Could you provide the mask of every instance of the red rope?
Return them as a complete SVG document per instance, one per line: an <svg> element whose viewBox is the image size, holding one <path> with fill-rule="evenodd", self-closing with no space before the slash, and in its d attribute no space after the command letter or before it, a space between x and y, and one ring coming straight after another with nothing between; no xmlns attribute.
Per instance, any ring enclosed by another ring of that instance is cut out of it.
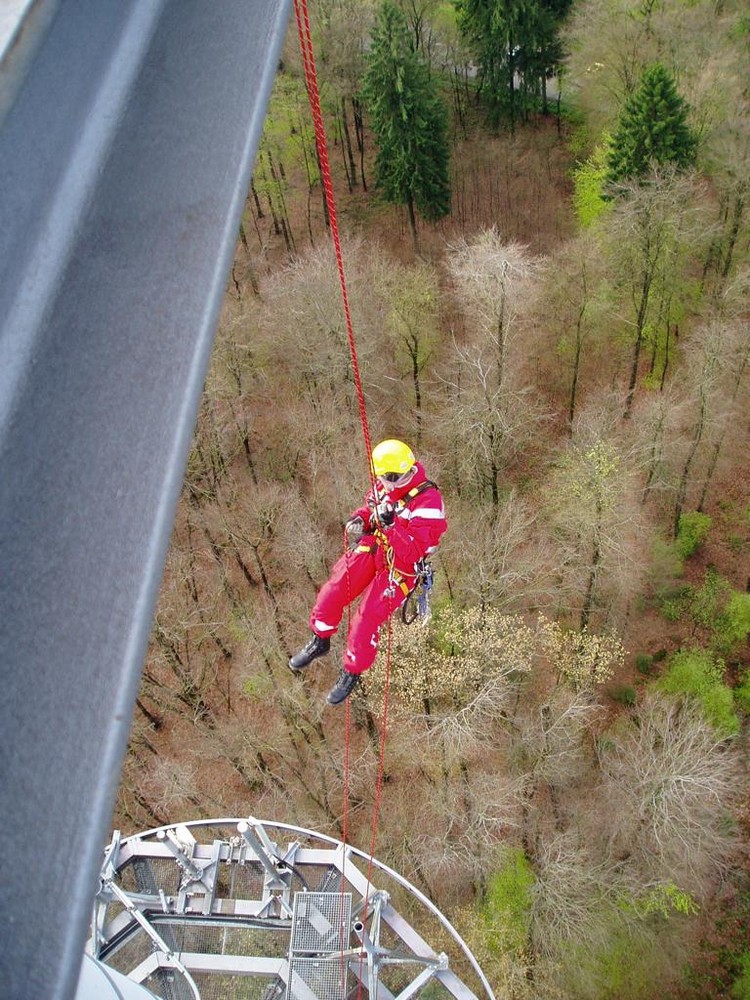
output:
<svg viewBox="0 0 750 1000"><path fill-rule="evenodd" d="M330 229L334 247L341 291L354 379L371 481L374 487L374 477L368 460L372 451L364 396L356 348L344 268L334 195L318 86L307 0L295 0L294 5L306 84L312 115L321 173L329 219Z"/></svg>
<svg viewBox="0 0 750 1000"><path fill-rule="evenodd" d="M344 268L334 195L318 86L307 0L293 0L306 85L314 126L320 168L339 278L354 380L356 389L371 486L375 489L375 477L369 460L372 452L364 394L358 361ZM391 657L391 623L389 618L384 691L378 769L367 880L367 896L364 901L363 923L366 919L370 883L372 872L383 779ZM342 826L343 844L347 844L348 828L349 768L350 744L350 706L347 700L346 707L345 754L344 767L344 800ZM363 982L360 976L360 991Z"/></svg>
<svg viewBox="0 0 750 1000"><path fill-rule="evenodd" d="M370 882L372 873L381 796L384 772L385 744L387 730L389 695L389 681L391 657L392 637L391 619L389 617L388 624L386 668L384 682L383 705L378 768L369 860L369 864L367 876L368 886ZM366 898L362 917L363 923L366 919L367 913L367 900Z"/></svg>

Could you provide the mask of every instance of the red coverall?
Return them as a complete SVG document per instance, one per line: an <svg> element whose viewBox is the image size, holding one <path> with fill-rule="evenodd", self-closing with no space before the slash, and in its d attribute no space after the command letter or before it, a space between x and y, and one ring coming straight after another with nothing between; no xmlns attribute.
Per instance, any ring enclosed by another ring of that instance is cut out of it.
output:
<svg viewBox="0 0 750 1000"><path fill-rule="evenodd" d="M350 673L359 674L372 667L377 651L379 628L404 601L416 582L415 563L434 552L447 525L442 497L437 487L430 485L411 499L407 495L427 479L423 466L417 462L416 471L407 484L385 494L397 510L393 524L383 530L393 554L395 582L390 581L384 542L372 532L377 524L371 509L377 501L371 489L366 496L365 505L352 513L352 518L362 517L365 532L354 550L345 552L335 565L328 580L319 591L309 622L311 630L321 638L328 638L336 633L347 605L362 594L362 598L351 620L344 659L344 668Z"/></svg>

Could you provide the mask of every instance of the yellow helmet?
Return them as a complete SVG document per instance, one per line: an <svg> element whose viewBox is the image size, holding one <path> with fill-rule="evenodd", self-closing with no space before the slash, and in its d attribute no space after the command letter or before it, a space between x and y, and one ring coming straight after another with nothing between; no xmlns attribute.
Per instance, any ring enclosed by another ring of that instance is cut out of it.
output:
<svg viewBox="0 0 750 1000"><path fill-rule="evenodd" d="M416 461L414 454L406 444L398 440L388 439L375 446L372 453L372 466L376 476L385 476L389 473L403 475L410 471Z"/></svg>

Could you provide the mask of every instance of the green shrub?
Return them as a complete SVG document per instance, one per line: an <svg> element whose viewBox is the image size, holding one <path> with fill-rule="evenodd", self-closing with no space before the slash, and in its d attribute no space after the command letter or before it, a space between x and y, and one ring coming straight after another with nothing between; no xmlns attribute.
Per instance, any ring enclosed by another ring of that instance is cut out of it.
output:
<svg viewBox="0 0 750 1000"><path fill-rule="evenodd" d="M738 554L743 551L745 544L745 539L740 535L732 533L728 538L728 544L732 551Z"/></svg>
<svg viewBox="0 0 750 1000"><path fill-rule="evenodd" d="M707 719L712 726L723 736L733 736L739 731L740 723L735 708L733 689L723 684L709 689L700 700Z"/></svg>
<svg viewBox="0 0 750 1000"><path fill-rule="evenodd" d="M659 989L661 982L672 974L673 968L663 941L645 921L639 928L611 917L606 925L607 915L592 913L592 919L599 917L600 928L607 928L606 936L599 933L588 943L572 940L559 957L559 974L562 985L561 995L579 1000L643 1000L661 995Z"/></svg>
<svg viewBox="0 0 750 1000"><path fill-rule="evenodd" d="M739 964L740 966L739 974L732 984L731 991L731 996L736 1000L750 1000L750 951L746 951L741 955Z"/></svg>
<svg viewBox="0 0 750 1000"><path fill-rule="evenodd" d="M611 698L615 701L626 706L630 707L636 704L637 697L635 689L631 685L621 684L613 687L609 692Z"/></svg>
<svg viewBox="0 0 750 1000"><path fill-rule="evenodd" d="M647 654L637 654L635 660L635 665L638 672L643 675L648 676L652 674L653 670L653 664L654 660L653 657Z"/></svg>
<svg viewBox="0 0 750 1000"><path fill-rule="evenodd" d="M695 624L705 629L715 630L731 590L728 581L719 575L714 568L709 567L707 571L702 585L693 589L688 608L689 613Z"/></svg>
<svg viewBox="0 0 750 1000"><path fill-rule="evenodd" d="M588 159L578 165L574 172L573 179L574 184L573 199L574 209L579 222L584 228L593 224L609 207L603 195L604 184L607 168L608 144L605 136L605 142L595 148Z"/></svg>
<svg viewBox="0 0 750 1000"><path fill-rule="evenodd" d="M624 901L622 905L625 910L630 911L645 919L657 915L666 920L674 914L689 916L699 913L699 907L694 897L688 892L679 888L671 879L657 884L630 899Z"/></svg>
<svg viewBox="0 0 750 1000"><path fill-rule="evenodd" d="M734 647L745 641L750 631L750 594L734 590L716 624L716 640L718 648L728 654Z"/></svg>
<svg viewBox="0 0 750 1000"><path fill-rule="evenodd" d="M723 683L723 662L708 651L696 649L677 652L670 660L667 672L658 683L658 687L668 693L691 697L698 701L708 722L723 736L735 735L739 729L739 720L734 709L734 696L731 688Z"/></svg>
<svg viewBox="0 0 750 1000"><path fill-rule="evenodd" d="M678 555L683 559L688 558L695 553L707 535L712 523L709 515L696 511L681 514L679 519L677 536L675 544Z"/></svg>
<svg viewBox="0 0 750 1000"><path fill-rule="evenodd" d="M683 616L686 606L685 598L667 598L661 604L661 612L666 620L673 623L679 620Z"/></svg>
<svg viewBox="0 0 750 1000"><path fill-rule="evenodd" d="M262 674L258 674L245 679L242 686L244 695L249 699L262 701L266 699L274 693L274 684L271 678Z"/></svg>
<svg viewBox="0 0 750 1000"><path fill-rule="evenodd" d="M684 569L683 560L678 553L676 543L656 535L652 544L652 548L649 573L651 578L653 588L657 591L670 585L671 581L683 575Z"/></svg>
<svg viewBox="0 0 750 1000"><path fill-rule="evenodd" d="M736 701L744 712L750 713L750 672L746 672L740 685L734 689L734 695Z"/></svg>
<svg viewBox="0 0 750 1000"><path fill-rule="evenodd" d="M687 584L673 585L658 588L655 595L655 600L661 614L670 622L678 621L686 612L693 589Z"/></svg>
<svg viewBox="0 0 750 1000"><path fill-rule="evenodd" d="M669 663L667 673L658 686L669 693L684 694L699 697L712 687L722 682L722 667L708 651L696 649L694 650L681 650L673 655Z"/></svg>

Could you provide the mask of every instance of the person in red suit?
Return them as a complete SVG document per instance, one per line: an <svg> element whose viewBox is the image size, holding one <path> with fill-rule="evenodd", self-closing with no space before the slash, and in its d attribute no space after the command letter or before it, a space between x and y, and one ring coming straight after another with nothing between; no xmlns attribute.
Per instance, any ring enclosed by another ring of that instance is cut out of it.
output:
<svg viewBox="0 0 750 1000"><path fill-rule="evenodd" d="M309 620L313 638L289 660L289 669L298 673L329 651L331 637L337 633L346 606L361 596L359 604L351 619L341 674L326 698L329 704L340 704L351 694L362 673L371 667L376 657L380 627L403 602L419 580L419 562L433 554L447 526L442 496L437 486L427 478L424 468L407 444L391 438L374 447L371 457L375 483L366 496L364 505L353 512L345 528L353 546L335 564L329 578L319 592Z"/></svg>

